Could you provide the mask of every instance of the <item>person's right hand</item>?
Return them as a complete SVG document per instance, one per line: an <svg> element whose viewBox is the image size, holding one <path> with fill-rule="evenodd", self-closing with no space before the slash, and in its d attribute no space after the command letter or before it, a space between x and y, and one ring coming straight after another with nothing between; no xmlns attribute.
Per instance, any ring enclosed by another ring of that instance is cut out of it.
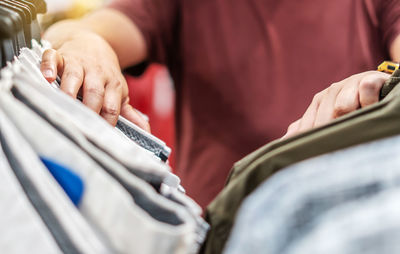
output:
<svg viewBox="0 0 400 254"><path fill-rule="evenodd" d="M41 70L45 78L52 83L59 75L61 78L61 90L75 99L79 93L83 98L83 103L95 112L101 115L106 121L115 126L120 114L140 127L150 132L150 127L146 120L129 104L128 89L126 81L121 72L117 56L109 44L101 37L86 30L84 33L76 33L59 45L56 46L57 50L51 49L44 52L41 66Z"/></svg>

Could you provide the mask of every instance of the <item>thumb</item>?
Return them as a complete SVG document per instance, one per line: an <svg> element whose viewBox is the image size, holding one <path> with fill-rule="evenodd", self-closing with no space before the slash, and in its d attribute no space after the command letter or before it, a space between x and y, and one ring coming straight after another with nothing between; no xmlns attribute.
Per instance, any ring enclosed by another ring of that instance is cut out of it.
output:
<svg viewBox="0 0 400 254"><path fill-rule="evenodd" d="M46 79L50 83L57 79L57 74L58 69L62 69L63 65L63 61L61 56L58 54L56 50L52 49L48 49L43 53L41 65L40 69L43 75Z"/></svg>

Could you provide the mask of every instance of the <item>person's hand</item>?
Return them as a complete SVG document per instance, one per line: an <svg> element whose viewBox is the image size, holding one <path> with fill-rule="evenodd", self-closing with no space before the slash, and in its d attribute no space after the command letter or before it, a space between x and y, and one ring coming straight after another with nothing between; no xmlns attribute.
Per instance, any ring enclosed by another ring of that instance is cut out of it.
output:
<svg viewBox="0 0 400 254"><path fill-rule="evenodd" d="M380 90L385 82L390 76L389 74L375 71L366 72L354 75L340 82L332 84L331 86L315 95L311 103L302 117L289 126L287 132L282 138L283 139L325 124L332 120L363 107L373 104L379 101Z"/></svg>
<svg viewBox="0 0 400 254"><path fill-rule="evenodd" d="M106 121L115 126L120 114L147 131L150 131L150 127L146 120L134 109L129 105L128 88L126 81L121 72L117 57L110 45L98 35L88 32L76 34L56 47L58 51L51 49L44 52L41 66L41 70L44 76L49 82L53 82L59 74L61 78L61 90L75 99L79 93L83 98L83 103L95 112L101 115Z"/></svg>

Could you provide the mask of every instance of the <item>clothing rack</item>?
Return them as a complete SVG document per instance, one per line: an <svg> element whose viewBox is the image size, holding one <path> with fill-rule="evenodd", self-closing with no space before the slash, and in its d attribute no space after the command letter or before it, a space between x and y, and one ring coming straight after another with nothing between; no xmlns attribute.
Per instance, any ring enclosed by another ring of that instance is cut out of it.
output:
<svg viewBox="0 0 400 254"><path fill-rule="evenodd" d="M0 25L1 53L1 66L4 67L8 61L12 61L15 56L17 56L21 48L26 47L32 48L32 38L40 42L40 27L38 21L37 16L46 12L46 4L44 0L0 0Z"/></svg>
<svg viewBox="0 0 400 254"><path fill-rule="evenodd" d="M46 12L45 1L11 0L0 0L0 28L2 68L0 72L0 182L0 208L8 222L0 231L0 253L156 253L197 254L209 227L201 217L201 208L185 194L178 177L172 174L167 162L171 150L162 141L121 117L114 128L76 99L70 97L60 90L58 81L49 84L40 72L41 56L50 46L48 42L40 40L40 28L37 21L37 14ZM17 229L11 232L5 232L10 229ZM24 231L24 238L19 236Z"/></svg>

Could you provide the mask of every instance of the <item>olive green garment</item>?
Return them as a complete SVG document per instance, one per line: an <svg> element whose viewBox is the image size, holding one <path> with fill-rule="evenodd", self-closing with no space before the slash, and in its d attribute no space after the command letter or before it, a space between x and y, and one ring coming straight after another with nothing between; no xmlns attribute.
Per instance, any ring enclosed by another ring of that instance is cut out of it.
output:
<svg viewBox="0 0 400 254"><path fill-rule="evenodd" d="M208 207L206 213L206 219L211 224L211 229L203 246L201 252L208 254L221 253L229 235L235 219L236 214L243 200L264 181L277 171L290 165L315 156L367 142L395 135L400 134L400 86L396 86L400 81L400 70L397 70L385 84L381 91L381 95L384 99L375 104L356 111L338 119L327 125L312 130L285 140L277 140L268 144L249 155L235 164L228 179L227 185Z"/></svg>

